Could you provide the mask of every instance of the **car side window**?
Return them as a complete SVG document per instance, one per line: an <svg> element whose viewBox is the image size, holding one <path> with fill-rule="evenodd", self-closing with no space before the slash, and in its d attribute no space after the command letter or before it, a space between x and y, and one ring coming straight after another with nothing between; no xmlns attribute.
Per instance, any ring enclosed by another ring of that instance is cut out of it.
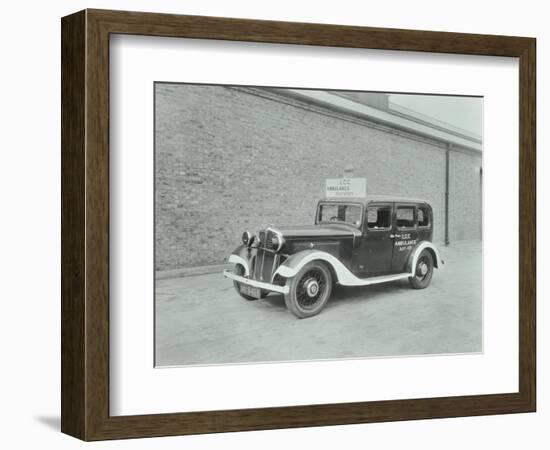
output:
<svg viewBox="0 0 550 450"><path fill-rule="evenodd" d="M368 229L389 229L391 226L391 206L369 206L367 209L367 219Z"/></svg>
<svg viewBox="0 0 550 450"><path fill-rule="evenodd" d="M427 227L430 225L430 221L429 212L428 208L424 206L420 206L417 210L418 224L419 227Z"/></svg>
<svg viewBox="0 0 550 450"><path fill-rule="evenodd" d="M415 224L415 216L414 218L415 206L401 206L396 209L396 223L398 228L414 228Z"/></svg>

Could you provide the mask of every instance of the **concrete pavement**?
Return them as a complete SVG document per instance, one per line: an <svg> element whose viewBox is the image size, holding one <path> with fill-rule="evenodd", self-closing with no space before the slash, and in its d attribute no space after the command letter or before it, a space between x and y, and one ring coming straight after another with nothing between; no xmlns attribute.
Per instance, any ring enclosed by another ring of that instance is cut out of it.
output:
<svg viewBox="0 0 550 450"><path fill-rule="evenodd" d="M470 241L439 248L446 263L444 270L436 269L430 286L423 290L411 289L407 280L365 287L334 286L331 298L323 311L315 317L300 320L287 311L282 295L272 294L262 300L246 301L236 293L231 282L218 273L188 277L157 280L155 305L156 335L156 366L163 366L258 362L321 359L482 352L482 304L481 243Z"/></svg>

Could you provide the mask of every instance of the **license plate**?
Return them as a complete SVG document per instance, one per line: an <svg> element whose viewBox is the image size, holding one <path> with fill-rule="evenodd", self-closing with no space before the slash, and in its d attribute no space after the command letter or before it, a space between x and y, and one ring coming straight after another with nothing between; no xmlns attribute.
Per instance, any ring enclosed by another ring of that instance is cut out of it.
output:
<svg viewBox="0 0 550 450"><path fill-rule="evenodd" d="M255 287L249 286L241 283L240 288L240 292L248 296L256 298L260 298L260 289Z"/></svg>

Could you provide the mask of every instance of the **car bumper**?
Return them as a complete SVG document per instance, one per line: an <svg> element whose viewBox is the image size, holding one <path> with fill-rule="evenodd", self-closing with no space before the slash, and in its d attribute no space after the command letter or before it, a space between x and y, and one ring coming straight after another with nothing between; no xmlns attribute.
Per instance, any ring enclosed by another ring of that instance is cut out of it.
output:
<svg viewBox="0 0 550 450"><path fill-rule="evenodd" d="M288 294L289 290L289 286L281 286L263 282L256 280L251 279L235 274L229 270L224 270L223 275L225 277L244 284L264 290L285 294Z"/></svg>

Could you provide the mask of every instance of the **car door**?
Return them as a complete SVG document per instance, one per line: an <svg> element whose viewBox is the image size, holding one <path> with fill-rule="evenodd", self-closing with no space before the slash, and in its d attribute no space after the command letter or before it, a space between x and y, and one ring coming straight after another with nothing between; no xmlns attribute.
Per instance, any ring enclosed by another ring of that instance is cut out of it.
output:
<svg viewBox="0 0 550 450"><path fill-rule="evenodd" d="M390 272L392 263L393 239L391 236L393 232L393 203L389 202L387 203L371 203L367 205L360 244L356 250L354 267L359 277L365 277Z"/></svg>
<svg viewBox="0 0 550 450"><path fill-rule="evenodd" d="M408 258L411 252L418 240L417 213L415 204L399 203L394 204L394 217L392 230L393 248L392 262L391 264L393 272L400 273L405 271Z"/></svg>

